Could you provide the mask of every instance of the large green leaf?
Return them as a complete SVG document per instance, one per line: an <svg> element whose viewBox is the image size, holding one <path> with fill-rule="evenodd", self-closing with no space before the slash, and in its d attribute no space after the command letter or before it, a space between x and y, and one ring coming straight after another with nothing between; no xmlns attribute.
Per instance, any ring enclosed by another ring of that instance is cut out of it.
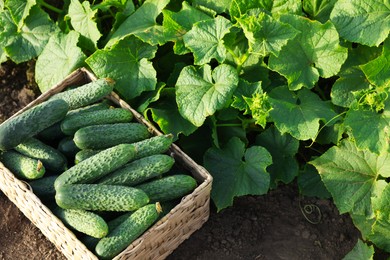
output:
<svg viewBox="0 0 390 260"><path fill-rule="evenodd" d="M276 20L266 13L256 9L255 11L249 12L237 19L238 22L242 28L249 43L250 52L256 53L262 56L266 56L271 53L277 56L283 46L287 44L288 41L296 36L299 32L291 26L287 24L282 23Z"/></svg>
<svg viewBox="0 0 390 260"><path fill-rule="evenodd" d="M331 19L339 32L341 37L349 41L371 46L377 46L385 40L388 36L390 28L390 5L388 0L371 0L368 2L364 0L339 0L335 5L331 13Z"/></svg>
<svg viewBox="0 0 390 260"><path fill-rule="evenodd" d="M270 177L266 169L272 162L271 156L265 148L259 146L255 146L245 149L245 144L238 138L236 137L231 139L222 149L215 148L211 148L204 154L204 165L209 170L213 177L213 184L211 196L219 211L233 204L234 197L246 195L250 194L255 195L261 195L267 193L269 188Z"/></svg>
<svg viewBox="0 0 390 260"><path fill-rule="evenodd" d="M256 135L256 139L255 144L261 146L265 148L269 151L272 156L273 165L269 166L268 171L270 174L271 180L270 187L275 189L279 181L287 184L293 181L298 174L299 168L298 163L295 158L295 155L298 151L299 145L299 141L288 134L282 134L274 127L269 127L269 128L257 136Z"/></svg>
<svg viewBox="0 0 390 260"><path fill-rule="evenodd" d="M7 60L7 56L3 48L0 48L0 64L6 61Z"/></svg>
<svg viewBox="0 0 390 260"><path fill-rule="evenodd" d="M29 14L30 13L30 9L35 5L36 5L36 0L6 0L5 4L6 8L10 11L12 18L14 22L17 26L17 28L22 28L23 24L24 26L24 21Z"/></svg>
<svg viewBox="0 0 390 260"><path fill-rule="evenodd" d="M213 0L193 0L192 2L196 5L198 5L206 7L215 11L218 13L220 13L227 12L231 4L232 0L221 0L217 1Z"/></svg>
<svg viewBox="0 0 390 260"><path fill-rule="evenodd" d="M139 8L124 21L112 35L105 47L110 47L116 43L120 40L129 35L135 35L144 41L153 45L165 43L163 28L161 25L157 24L156 19L169 2L169 0L146 0Z"/></svg>
<svg viewBox="0 0 390 260"><path fill-rule="evenodd" d="M270 111L270 115L279 131L283 134L287 132L297 139L300 140L306 140L315 138L320 126L320 121L327 122L336 116L336 113L333 111L330 103L323 101L314 93L307 89L302 89L296 93L289 91L287 87L284 86L273 89L269 94L270 98L269 100L273 109Z"/></svg>
<svg viewBox="0 0 390 260"><path fill-rule="evenodd" d="M333 8L337 0L303 0L303 7L304 11L308 14L311 19L320 21L321 23L325 23L330 19L330 15Z"/></svg>
<svg viewBox="0 0 390 260"><path fill-rule="evenodd" d="M381 182L376 181L381 177L389 177L390 167L390 154L386 152L378 155L366 150L360 150L350 141L346 140L337 147L333 147L316 159L310 162L317 168L326 187L331 194L337 207L341 214L348 212L358 215L364 215L368 218L373 215L371 199L378 189L381 189Z"/></svg>
<svg viewBox="0 0 390 260"><path fill-rule="evenodd" d="M97 47L97 42L100 38L101 34L98 28L95 20L98 9L92 10L89 2L84 0L81 4L78 0L71 0L68 11L68 15L70 18L73 29L81 34L81 44L91 51L95 50Z"/></svg>
<svg viewBox="0 0 390 260"><path fill-rule="evenodd" d="M231 65L221 64L212 70L210 65L207 64L201 67L189 66L182 69L176 84L176 101L181 115L197 127L201 126L204 122L207 116L213 115L218 110L223 108L231 97L238 84L238 76L236 71Z"/></svg>
<svg viewBox="0 0 390 260"><path fill-rule="evenodd" d="M306 164L302 170L300 171L297 179L297 183L299 188L300 194L304 195L305 196L316 197L324 199L328 199L332 196L331 195L324 185L318 172L314 166L309 164Z"/></svg>
<svg viewBox="0 0 390 260"><path fill-rule="evenodd" d="M225 60L227 51L224 45L223 37L227 34L232 26L231 22L227 19L221 16L217 16L216 18L202 21L198 22L193 26L191 30L186 33L183 37L184 42L185 46L193 52L194 58L194 64L198 65L202 65L208 63L214 58L220 63L221 63Z"/></svg>
<svg viewBox="0 0 390 260"><path fill-rule="evenodd" d="M7 10L0 13L0 42L2 42L4 50L8 57L16 63L24 62L32 59L38 56L42 51L51 35L57 30L57 28L46 13L36 5L30 9L30 14L25 18L23 26L18 29L17 26L12 19L10 14Z"/></svg>
<svg viewBox="0 0 390 260"><path fill-rule="evenodd" d="M61 81L68 75L77 68L82 67L86 58L86 56L77 45L79 39L79 35L76 31L71 31L66 35L61 33L53 35L50 39L42 52L37 59L35 69L35 79L42 93L45 92L54 85Z"/></svg>
<svg viewBox="0 0 390 260"><path fill-rule="evenodd" d="M98 77L110 77L116 81L115 89L126 99L128 100L138 96L145 91L150 91L155 89L157 83L156 72L150 60L154 57L157 50L157 46L152 46L133 36L129 36L120 41L109 49L98 50L90 56L86 61L87 63Z"/></svg>
<svg viewBox="0 0 390 260"><path fill-rule="evenodd" d="M337 31L331 22L323 24L319 22L310 20L301 16L291 15L285 15L280 18L282 22L289 24L301 32L298 36L288 42L280 52L278 57L271 55L269 59L269 65L270 69L276 71L286 77L291 90L297 90L303 87L312 88L319 78L319 77L328 78L337 74L347 57L347 48L339 46L339 39Z"/></svg>
<svg viewBox="0 0 390 260"><path fill-rule="evenodd" d="M371 246L369 246L359 239L355 246L343 259L344 260L372 260L374 255L374 248L371 244Z"/></svg>
<svg viewBox="0 0 390 260"><path fill-rule="evenodd" d="M374 242L376 246L383 249L388 252L390 252L390 194L390 183L388 183L382 193L378 203L375 208L376 216L376 221L372 227L373 234L369 237Z"/></svg>

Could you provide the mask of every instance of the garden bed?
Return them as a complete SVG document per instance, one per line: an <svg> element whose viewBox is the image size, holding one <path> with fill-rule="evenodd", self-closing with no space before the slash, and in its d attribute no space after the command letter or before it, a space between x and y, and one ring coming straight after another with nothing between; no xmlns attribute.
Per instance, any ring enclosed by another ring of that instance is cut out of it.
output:
<svg viewBox="0 0 390 260"><path fill-rule="evenodd" d="M227 208L216 214L216 209L212 207L209 221L180 246L168 259L314 259L341 259L354 247L360 235L347 215L340 215L337 209L331 201L300 197L297 187L293 184L286 186L282 186L263 196L247 196L236 199L233 207ZM0 197L0 253L0 259L65 259L62 255L20 211L1 192ZM38 93L27 64L23 64L16 66L8 61L0 67L0 123L34 99ZM303 209L309 205L315 205L314 214L303 214ZM386 259L386 256L378 256L377 259Z"/></svg>

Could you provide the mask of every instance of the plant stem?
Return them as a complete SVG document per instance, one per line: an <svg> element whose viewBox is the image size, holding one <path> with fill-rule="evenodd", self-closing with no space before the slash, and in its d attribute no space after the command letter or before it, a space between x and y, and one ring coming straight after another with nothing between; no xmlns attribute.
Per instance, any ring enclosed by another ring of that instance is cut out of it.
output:
<svg viewBox="0 0 390 260"><path fill-rule="evenodd" d="M216 124L217 127L228 127L243 126L241 124L235 123L230 123L232 124L227 123L225 124Z"/></svg>
<svg viewBox="0 0 390 260"><path fill-rule="evenodd" d="M37 0L38 4L39 4L44 7L50 10L59 14L63 12L64 11L51 5L45 2L43 1L45 0Z"/></svg>

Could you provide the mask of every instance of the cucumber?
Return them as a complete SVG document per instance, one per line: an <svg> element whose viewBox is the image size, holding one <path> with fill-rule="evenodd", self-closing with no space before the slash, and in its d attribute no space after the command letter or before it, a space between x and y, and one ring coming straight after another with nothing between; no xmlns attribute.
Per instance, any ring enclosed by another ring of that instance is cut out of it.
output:
<svg viewBox="0 0 390 260"><path fill-rule="evenodd" d="M109 230L108 226L105 220L97 214L92 212L76 209L63 209L57 206L52 212L68 226L75 230L88 235L95 238L101 238L107 235Z"/></svg>
<svg viewBox="0 0 390 260"><path fill-rule="evenodd" d="M43 130L63 119L68 111L69 108L66 102L62 100L54 100L50 101L46 101L33 107L14 117L7 120L2 124L0 126L0 150L8 150L15 147L29 138L34 136Z"/></svg>
<svg viewBox="0 0 390 260"><path fill-rule="evenodd" d="M139 123L118 123L116 124L109 124L89 126L79 129L75 134L73 139L76 145L81 149L102 149L117 145L123 143L131 143L139 141L150 137L150 133L147 127Z"/></svg>
<svg viewBox="0 0 390 260"><path fill-rule="evenodd" d="M155 136L133 143L137 151L137 153L134 159L138 159L152 155L165 153L170 147L173 142L173 135L171 134L166 134L168 135L163 135Z"/></svg>
<svg viewBox="0 0 390 260"><path fill-rule="evenodd" d="M149 202L149 198L142 190L131 187L115 185L91 184L74 184L72 185L66 185L56 188L56 192L55 199L58 206L65 209L80 209L98 211L133 211L145 205Z"/></svg>
<svg viewBox="0 0 390 260"><path fill-rule="evenodd" d="M0 157L1 160L4 165L15 174L15 176L20 178L29 180L41 178L45 172L45 168L41 161L28 157L17 152L13 150L9 150L2 153Z"/></svg>
<svg viewBox="0 0 390 260"><path fill-rule="evenodd" d="M50 175L52 176L45 176L39 179L33 180L29 182L28 182L32 189L35 195L36 195L42 200L49 200L54 199L55 193L54 183L56 179L59 176L55 175Z"/></svg>
<svg viewBox="0 0 390 260"><path fill-rule="evenodd" d="M78 151L80 151L80 150L76 145L74 142L72 137L68 136L64 138L58 143L58 148L57 146L58 151L65 155L68 159L69 159L73 158Z"/></svg>
<svg viewBox="0 0 390 260"><path fill-rule="evenodd" d="M104 100L101 102L89 105L75 109L71 110L67 113L66 117L90 112L95 111L103 110L108 109L111 107L108 101L106 100Z"/></svg>
<svg viewBox="0 0 390 260"><path fill-rule="evenodd" d="M58 122L43 130L37 134L37 138L47 143L50 143L57 142L65 137L65 136L61 129L61 122Z"/></svg>
<svg viewBox="0 0 390 260"><path fill-rule="evenodd" d="M109 173L119 168L124 165L128 162L134 157L136 152L134 146L130 144L121 144L102 151L95 155L73 166L59 176L55 182L55 187L57 190L57 187L68 184L85 183L91 183Z"/></svg>
<svg viewBox="0 0 390 260"><path fill-rule="evenodd" d="M96 150L86 149L84 150L80 150L80 151L76 153L75 158L75 164L77 164L82 161L102 151L103 150Z"/></svg>
<svg viewBox="0 0 390 260"><path fill-rule="evenodd" d="M65 117L61 124L61 128L62 132L68 135L72 135L79 129L87 126L104 124L123 123L130 122L133 118L133 114L128 110L121 108L112 108L114 109L109 109L80 113Z"/></svg>
<svg viewBox="0 0 390 260"><path fill-rule="evenodd" d="M159 203L154 204L149 204L139 209L132 214L123 222L116 228L112 231L110 231L108 235L100 240L96 246L95 251L98 256L103 259L111 259L117 255L122 251L150 227L151 227L158 218L161 211L161 207Z"/></svg>
<svg viewBox="0 0 390 260"><path fill-rule="evenodd" d="M113 87L115 83L112 79L106 78L101 78L73 89L67 90L54 95L49 100L58 100L58 99L66 101L69 105L69 109L75 109L89 105L94 103L99 100L108 95L113 91Z"/></svg>
<svg viewBox="0 0 390 260"><path fill-rule="evenodd" d="M98 183L105 184L119 185L123 185L132 186L143 182L147 180L161 175L169 171L175 162L173 158L167 155L163 154L158 154L139 159L134 161L111 173L100 179Z"/></svg>
<svg viewBox="0 0 390 260"><path fill-rule="evenodd" d="M20 144L14 148L18 152L32 158L40 160L42 162L46 169L51 171L55 173L59 173L65 171L67 168L67 159L62 153L50 146L45 144L37 139L33 138L29 138L28 140Z"/></svg>
<svg viewBox="0 0 390 260"><path fill-rule="evenodd" d="M135 186L135 187L144 191L149 197L151 202L163 202L180 198L190 193L195 189L197 185L196 180L192 177L188 175L180 174L165 177L148 182Z"/></svg>

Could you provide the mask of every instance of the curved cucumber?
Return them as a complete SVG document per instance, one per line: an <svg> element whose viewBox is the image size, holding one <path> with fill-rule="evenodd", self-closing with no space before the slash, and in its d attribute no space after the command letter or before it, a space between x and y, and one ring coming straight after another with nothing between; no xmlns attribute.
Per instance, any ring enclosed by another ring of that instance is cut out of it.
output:
<svg viewBox="0 0 390 260"><path fill-rule="evenodd" d="M59 218L67 225L75 230L93 237L97 238L101 238L107 235L109 230L108 226L105 220L101 217L95 213L83 210L73 209L64 209L57 207L52 212Z"/></svg>
<svg viewBox="0 0 390 260"><path fill-rule="evenodd" d="M59 176L55 182L55 187L56 189L60 186L68 184L83 183L91 183L109 173L119 168L124 165L128 162L134 157L136 152L134 146L130 144L121 144L107 149L73 166Z"/></svg>
<svg viewBox="0 0 390 260"><path fill-rule="evenodd" d="M99 180L99 183L103 184L124 185L130 186L138 184L143 182L147 180L161 175L169 171L175 162L173 158L167 155L163 154L158 154L139 159L132 162L113 172Z"/></svg>
<svg viewBox="0 0 390 260"><path fill-rule="evenodd" d="M173 135L171 134L166 134L168 135L164 135L154 136L149 138L133 143L137 151L136 157L133 159L138 159L152 155L165 153L170 147L173 142Z"/></svg>
<svg viewBox="0 0 390 260"><path fill-rule="evenodd" d="M112 92L115 83L113 80L106 78L101 78L94 81L72 89L61 92L52 96L49 100L53 100L60 99L66 101L68 104L70 109L74 109L86 106L96 102L97 101L108 95Z"/></svg>
<svg viewBox="0 0 390 260"><path fill-rule="evenodd" d="M197 185L196 180L192 177L188 175L180 174L165 177L141 184L135 187L144 191L149 197L151 202L163 202L171 200L180 198L188 194L194 190Z"/></svg>
<svg viewBox="0 0 390 260"><path fill-rule="evenodd" d="M45 167L43 165L41 161L28 157L17 152L12 150L2 152L0 158L3 164L9 169L18 177L22 179L36 179L40 178L44 175L45 171Z"/></svg>
<svg viewBox="0 0 390 260"><path fill-rule="evenodd" d="M31 187L33 191L40 199L45 200L49 200L54 199L55 194L54 183L56 179L59 176L55 175L51 175L53 176L45 176L39 179L33 180L28 183Z"/></svg>
<svg viewBox="0 0 390 260"><path fill-rule="evenodd" d="M65 209L79 209L99 211L133 211L145 205L149 202L149 198L142 190L131 187L115 185L89 184L75 184L71 185L67 185L57 188L55 198L57 205Z"/></svg>
<svg viewBox="0 0 390 260"><path fill-rule="evenodd" d="M15 147L15 150L22 154L32 158L40 160L42 162L46 169L50 170L56 173L62 172L66 170L67 166L67 161L65 156L56 149L50 146L43 143L37 139L33 138L29 138L28 140L22 143Z"/></svg>
<svg viewBox="0 0 390 260"><path fill-rule="evenodd" d="M64 118L69 108L66 102L62 100L49 100L37 105L14 117L7 120L2 124L0 126L0 150L8 150L13 148L33 136Z"/></svg>
<svg viewBox="0 0 390 260"><path fill-rule="evenodd" d="M158 218L161 211L161 207L159 203L154 204L149 204L137 210L133 213L124 221L116 228L112 231L110 231L108 235L100 240L96 246L95 251L100 258L105 259L111 259L117 255L122 251L128 246L151 226Z"/></svg>
<svg viewBox="0 0 390 260"><path fill-rule="evenodd" d="M87 126L107 124L122 123L130 122L133 118L133 114L128 110L121 108L112 108L114 109L109 109L80 113L65 117L61 124L61 128L62 132L68 135L72 135L79 129Z"/></svg>
<svg viewBox="0 0 390 260"><path fill-rule="evenodd" d="M118 123L116 124L109 124L88 126L80 129L76 132L73 139L76 145L81 149L102 149L116 145L124 143L131 143L139 141L147 138L151 135L146 126L139 123Z"/></svg>
<svg viewBox="0 0 390 260"><path fill-rule="evenodd" d="M75 158L75 164L77 164L86 159L102 151L103 150L96 150L86 149L84 150L80 150L80 151L76 153Z"/></svg>

